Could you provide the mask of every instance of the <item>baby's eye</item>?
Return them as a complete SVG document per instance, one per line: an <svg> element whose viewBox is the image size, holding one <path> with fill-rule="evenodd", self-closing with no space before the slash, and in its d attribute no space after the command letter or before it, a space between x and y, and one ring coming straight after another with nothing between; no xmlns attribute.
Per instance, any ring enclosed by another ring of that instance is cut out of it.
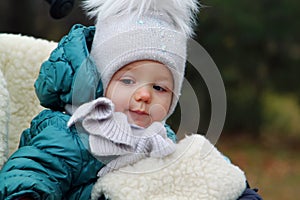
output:
<svg viewBox="0 0 300 200"><path fill-rule="evenodd" d="M163 92L168 91L166 89L158 85L154 85L153 88L158 91Z"/></svg>
<svg viewBox="0 0 300 200"><path fill-rule="evenodd" d="M119 80L123 83L127 85L132 84L134 84L134 81L131 79L126 78Z"/></svg>

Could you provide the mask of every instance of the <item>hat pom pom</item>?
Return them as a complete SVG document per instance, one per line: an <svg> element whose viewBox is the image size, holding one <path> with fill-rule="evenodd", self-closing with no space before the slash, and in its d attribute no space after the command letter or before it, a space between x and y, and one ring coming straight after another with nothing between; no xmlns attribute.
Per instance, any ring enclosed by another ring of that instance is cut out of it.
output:
<svg viewBox="0 0 300 200"><path fill-rule="evenodd" d="M87 15L92 18L96 17L96 20L104 20L110 17L114 16L131 15L135 16L139 16L149 11L154 11L166 14L171 18L176 26L184 33L188 36L193 35L193 26L196 22L196 16L199 10L200 5L198 0L83 0L83 8L87 11Z"/></svg>

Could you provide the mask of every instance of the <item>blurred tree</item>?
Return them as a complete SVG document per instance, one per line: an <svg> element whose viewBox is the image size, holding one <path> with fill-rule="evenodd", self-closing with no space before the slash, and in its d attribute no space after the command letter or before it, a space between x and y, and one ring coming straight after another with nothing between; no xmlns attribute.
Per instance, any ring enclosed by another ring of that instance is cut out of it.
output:
<svg viewBox="0 0 300 200"><path fill-rule="evenodd" d="M208 50L219 67L225 83L228 99L228 107L226 129L233 131L239 131L241 130L258 133L262 124L262 93L266 90L272 89L274 91L281 93L295 93L300 100L299 78L300 70L299 66L300 58L300 52L299 35L300 27L299 20L300 14L299 10L300 2L296 0L262 0L254 2L249 0L242 1L236 0L212 0L201 2L208 7L203 8L199 16L198 36L197 40Z"/></svg>

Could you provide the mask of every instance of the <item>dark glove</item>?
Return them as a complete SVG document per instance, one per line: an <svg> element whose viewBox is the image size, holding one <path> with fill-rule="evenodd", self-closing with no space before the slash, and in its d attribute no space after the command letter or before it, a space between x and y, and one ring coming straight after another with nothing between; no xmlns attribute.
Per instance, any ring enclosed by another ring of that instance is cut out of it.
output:
<svg viewBox="0 0 300 200"><path fill-rule="evenodd" d="M254 188L255 189L251 189L249 184L248 183L247 181L247 187L243 193L239 198L238 200L263 200L261 196L257 193L258 191L258 189Z"/></svg>

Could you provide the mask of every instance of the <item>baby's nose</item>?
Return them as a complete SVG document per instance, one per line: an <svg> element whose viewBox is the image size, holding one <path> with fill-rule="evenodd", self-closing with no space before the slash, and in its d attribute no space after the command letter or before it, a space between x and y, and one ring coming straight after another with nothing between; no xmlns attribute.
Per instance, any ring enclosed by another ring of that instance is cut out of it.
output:
<svg viewBox="0 0 300 200"><path fill-rule="evenodd" d="M134 95L134 99L137 101L142 101L147 103L151 103L151 98L152 96L151 91L151 87L147 85L145 85L140 87L135 91Z"/></svg>

